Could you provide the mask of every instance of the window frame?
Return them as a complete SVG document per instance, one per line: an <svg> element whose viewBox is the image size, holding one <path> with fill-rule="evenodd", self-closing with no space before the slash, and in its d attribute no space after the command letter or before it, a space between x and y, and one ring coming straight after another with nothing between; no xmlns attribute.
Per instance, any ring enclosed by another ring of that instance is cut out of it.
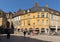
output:
<svg viewBox="0 0 60 42"><path fill-rule="evenodd" d="M41 17L44 18L44 14L43 12Z"/></svg>

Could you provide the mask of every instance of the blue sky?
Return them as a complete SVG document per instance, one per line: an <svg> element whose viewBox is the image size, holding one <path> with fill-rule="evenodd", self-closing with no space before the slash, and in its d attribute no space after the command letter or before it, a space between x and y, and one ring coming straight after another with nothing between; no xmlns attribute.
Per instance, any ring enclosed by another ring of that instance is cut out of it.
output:
<svg viewBox="0 0 60 42"><path fill-rule="evenodd" d="M36 1L36 0L0 0L0 9L4 10L5 12L9 12L10 11L15 12L19 10L17 9L23 9L21 10L27 9L33 7L33 6ZM48 3L48 7L54 9L58 11L60 11L60 0L37 0L38 1L38 5L41 6L45 6L46 4L47 3Z"/></svg>

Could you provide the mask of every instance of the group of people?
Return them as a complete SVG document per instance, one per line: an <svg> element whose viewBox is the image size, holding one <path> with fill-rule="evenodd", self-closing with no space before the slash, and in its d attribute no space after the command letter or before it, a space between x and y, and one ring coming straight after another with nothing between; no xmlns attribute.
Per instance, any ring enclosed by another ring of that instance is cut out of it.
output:
<svg viewBox="0 0 60 42"><path fill-rule="evenodd" d="M34 35L35 34L34 31L30 32L28 32L24 30L23 33L25 38L26 34L31 35L31 34Z"/></svg>

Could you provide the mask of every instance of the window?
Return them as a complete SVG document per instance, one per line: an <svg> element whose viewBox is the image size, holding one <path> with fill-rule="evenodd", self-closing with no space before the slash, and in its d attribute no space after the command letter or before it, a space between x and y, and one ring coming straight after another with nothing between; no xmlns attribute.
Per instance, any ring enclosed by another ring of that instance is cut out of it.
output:
<svg viewBox="0 0 60 42"><path fill-rule="evenodd" d="M48 12L46 15L46 18L48 18Z"/></svg>
<svg viewBox="0 0 60 42"><path fill-rule="evenodd" d="M42 18L44 18L44 13L42 13Z"/></svg>
<svg viewBox="0 0 60 42"><path fill-rule="evenodd" d="M45 29L46 28L41 28L41 31L44 31Z"/></svg>
<svg viewBox="0 0 60 42"><path fill-rule="evenodd" d="M40 14L38 12L38 18L40 18Z"/></svg>
<svg viewBox="0 0 60 42"><path fill-rule="evenodd" d="M18 17L15 18L18 20Z"/></svg>
<svg viewBox="0 0 60 42"><path fill-rule="evenodd" d="M48 25L48 20L46 20L46 25Z"/></svg>
<svg viewBox="0 0 60 42"><path fill-rule="evenodd" d="M56 16L56 22L58 20L58 16Z"/></svg>
<svg viewBox="0 0 60 42"><path fill-rule="evenodd" d="M30 25L30 20L28 20L28 25Z"/></svg>
<svg viewBox="0 0 60 42"><path fill-rule="evenodd" d="M42 25L44 25L44 20L42 20Z"/></svg>
<svg viewBox="0 0 60 42"><path fill-rule="evenodd" d="M32 17L35 18L35 16Z"/></svg>
<svg viewBox="0 0 60 42"><path fill-rule="evenodd" d="M24 22L24 27L25 25L25 20Z"/></svg>
<svg viewBox="0 0 60 42"><path fill-rule="evenodd" d="M21 25L21 21L18 22L20 22L19 25Z"/></svg>
<svg viewBox="0 0 60 42"><path fill-rule="evenodd" d="M35 23L32 24L35 25Z"/></svg>
<svg viewBox="0 0 60 42"><path fill-rule="evenodd" d="M56 16L56 23L58 26L58 16Z"/></svg>
<svg viewBox="0 0 60 42"><path fill-rule="evenodd" d="M20 21L16 21L18 22L18 25L20 25Z"/></svg>
<svg viewBox="0 0 60 42"><path fill-rule="evenodd" d="M14 19L16 22L16 17Z"/></svg>
<svg viewBox="0 0 60 42"><path fill-rule="evenodd" d="M21 18L21 16L19 16L19 21Z"/></svg>
<svg viewBox="0 0 60 42"><path fill-rule="evenodd" d="M37 25L39 25L40 24L40 20L37 20Z"/></svg>
<svg viewBox="0 0 60 42"><path fill-rule="evenodd" d="M41 28L41 32L44 33L45 32L45 28Z"/></svg>
<svg viewBox="0 0 60 42"><path fill-rule="evenodd" d="M22 21L21 25L24 26L24 22Z"/></svg>
<svg viewBox="0 0 60 42"><path fill-rule="evenodd" d="M30 14L28 14L28 19L30 19Z"/></svg>
<svg viewBox="0 0 60 42"><path fill-rule="evenodd" d="M29 32L32 32L33 30L33 28L29 28Z"/></svg>
<svg viewBox="0 0 60 42"><path fill-rule="evenodd" d="M53 15L51 15L51 20L53 20Z"/></svg>

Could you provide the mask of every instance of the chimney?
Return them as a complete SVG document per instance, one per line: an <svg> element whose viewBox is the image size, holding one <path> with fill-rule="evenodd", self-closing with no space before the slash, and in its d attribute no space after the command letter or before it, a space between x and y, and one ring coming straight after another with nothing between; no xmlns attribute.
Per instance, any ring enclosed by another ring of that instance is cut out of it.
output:
<svg viewBox="0 0 60 42"><path fill-rule="evenodd" d="M35 2L34 7L37 8L38 6L38 2Z"/></svg>

